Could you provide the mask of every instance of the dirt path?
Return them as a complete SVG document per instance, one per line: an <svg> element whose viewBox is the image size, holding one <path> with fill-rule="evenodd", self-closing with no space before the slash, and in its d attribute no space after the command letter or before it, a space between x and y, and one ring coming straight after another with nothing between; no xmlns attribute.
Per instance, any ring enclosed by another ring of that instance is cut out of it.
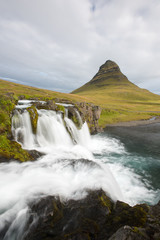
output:
<svg viewBox="0 0 160 240"><path fill-rule="evenodd" d="M128 122L122 122L111 124L107 124L106 127L109 126L123 126L128 127L133 126L146 125L156 123L160 123L160 117L152 117L151 119L147 120L130 121Z"/></svg>

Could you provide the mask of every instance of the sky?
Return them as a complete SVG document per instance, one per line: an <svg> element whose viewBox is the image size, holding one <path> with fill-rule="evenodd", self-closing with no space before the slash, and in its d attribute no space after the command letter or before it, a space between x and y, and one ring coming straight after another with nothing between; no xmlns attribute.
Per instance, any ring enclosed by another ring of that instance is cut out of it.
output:
<svg viewBox="0 0 160 240"><path fill-rule="evenodd" d="M42 88L63 92L69 92L81 86L92 79L102 64L109 59L116 62L119 66L121 70L128 78L132 82L141 87L160 94L160 0L54 0L0 0L0 78L7 79L19 83Z"/></svg>

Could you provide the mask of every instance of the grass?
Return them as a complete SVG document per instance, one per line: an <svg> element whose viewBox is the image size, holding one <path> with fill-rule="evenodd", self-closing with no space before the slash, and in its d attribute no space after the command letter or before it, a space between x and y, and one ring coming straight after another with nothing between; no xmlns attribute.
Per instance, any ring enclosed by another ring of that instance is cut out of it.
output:
<svg viewBox="0 0 160 240"><path fill-rule="evenodd" d="M128 121L148 119L155 115L160 115L160 96L152 93L146 90L134 86L113 86L101 87L97 88L97 87L92 85L90 90L88 85L85 91L83 88L81 92L77 92L76 95L80 95L89 98L91 102L98 105L103 109L99 122L100 126L105 127L106 124L110 123L114 123L124 121Z"/></svg>
<svg viewBox="0 0 160 240"><path fill-rule="evenodd" d="M108 124L126 121L141 120L150 118L154 115L160 116L160 96L152 93L146 90L138 88L138 87L131 83L127 83L125 78L125 85L123 81L122 83L117 85L115 81L106 82L110 85L106 85L104 80L97 84L87 84L82 86L81 90L75 91L76 94L69 94L56 92L48 90L31 87L14 83L8 81L0 80L0 156L10 159L13 158L18 160L23 161L31 160L32 158L27 151L23 150L19 144L11 140L11 122L12 112L20 96L24 96L25 99L37 99L42 100L57 99L65 99L75 103L78 102L89 102L98 105L102 108L102 112L99 121L100 126L104 127Z"/></svg>
<svg viewBox="0 0 160 240"><path fill-rule="evenodd" d="M12 82L6 81L0 79L0 94L2 95L6 95L7 93L11 95L13 92L15 100L19 100L18 99L19 96L23 96L27 99L36 98L41 100L54 99L58 98L63 99L69 100L75 102L79 102L88 101L88 99L87 97L83 97L76 95L66 93L62 93L49 90L32 87L24 85L18 84Z"/></svg>

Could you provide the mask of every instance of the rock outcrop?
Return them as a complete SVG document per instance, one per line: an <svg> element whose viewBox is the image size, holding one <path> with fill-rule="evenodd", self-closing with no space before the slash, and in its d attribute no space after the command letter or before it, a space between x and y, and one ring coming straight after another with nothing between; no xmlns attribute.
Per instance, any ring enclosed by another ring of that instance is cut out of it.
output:
<svg viewBox="0 0 160 240"><path fill-rule="evenodd" d="M28 231L24 239L27 240L67 240L138 240L152 239L156 240L160 239L160 203L153 207L142 204L132 207L125 203L121 202L114 203L102 190L90 191L85 199L77 200L70 200L66 202L62 201L58 198L50 196L40 199L38 202L30 204L30 210L31 216L29 219L27 227ZM39 219L36 222L35 219Z"/></svg>
<svg viewBox="0 0 160 240"><path fill-rule="evenodd" d="M91 134L94 134L102 131L102 128L99 126L98 121L100 117L101 112L101 108L91 103L79 102L74 103L70 101L64 99L54 99L54 100L47 100L46 102L42 102L38 101L37 102L33 102L33 105L36 106L37 109L45 109L49 110L60 111L65 114L65 110L64 106L60 105L58 105L58 103L67 104L68 104L68 107L66 107L68 110L68 117L78 126L76 127L81 127L81 124L78 117L77 112L77 110L84 123L86 121L89 127ZM55 100L58 102L56 103L55 104Z"/></svg>
<svg viewBox="0 0 160 240"><path fill-rule="evenodd" d="M83 121L84 122L85 120L88 124L91 134L95 134L102 131L102 128L99 126L98 121L100 117L101 112L101 108L98 106L93 105L95 104L87 103L77 103L78 110L80 114Z"/></svg>

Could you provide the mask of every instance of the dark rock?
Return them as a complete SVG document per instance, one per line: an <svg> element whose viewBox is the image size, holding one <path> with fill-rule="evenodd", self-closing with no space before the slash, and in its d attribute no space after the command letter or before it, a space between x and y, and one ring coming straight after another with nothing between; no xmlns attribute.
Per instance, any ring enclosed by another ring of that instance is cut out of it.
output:
<svg viewBox="0 0 160 240"><path fill-rule="evenodd" d="M57 107L54 101L52 100L48 100L47 102L47 106L49 110L56 110Z"/></svg>
<svg viewBox="0 0 160 240"><path fill-rule="evenodd" d="M150 240L150 238L148 237L143 229L131 227L129 226L124 226L122 227L116 231L116 233L112 235L109 239L110 240L148 240L146 239Z"/></svg>
<svg viewBox="0 0 160 240"><path fill-rule="evenodd" d="M143 204L132 207L124 202L118 201L117 202L114 209L110 215L109 217L108 215L107 222L108 234L111 235L123 226L128 225L131 227L141 227L141 228L145 227L147 220L147 215L149 210L147 206L148 205Z"/></svg>
<svg viewBox="0 0 160 240"><path fill-rule="evenodd" d="M20 95L18 98L20 99L18 100L24 100L25 98L25 96L24 95Z"/></svg>
<svg viewBox="0 0 160 240"><path fill-rule="evenodd" d="M25 238L25 240L33 240L37 239L41 240L57 239L61 239L72 240L77 239L81 240L95 239L105 239L104 236L100 236L102 231L102 228L105 227L106 216L110 213L113 207L113 203L105 194L102 190L97 191L90 191L87 197L84 199L76 201L74 200L70 200L67 202L61 202L59 198L51 197L47 197L42 199L38 202L32 205L31 206L31 210L32 216L39 216L39 220L36 224L32 225L31 224L34 218L31 218L29 224L30 231Z"/></svg>
<svg viewBox="0 0 160 240"><path fill-rule="evenodd" d="M0 155L0 163L5 163L15 161L19 161L17 160L5 157ZM0 237L0 239L1 239L1 238Z"/></svg>
<svg viewBox="0 0 160 240"><path fill-rule="evenodd" d="M45 155L45 154L36 150L27 150L28 154L29 153L33 160L36 160L42 156Z"/></svg>
<svg viewBox="0 0 160 240"><path fill-rule="evenodd" d="M123 202L117 201L116 205L102 190L88 191L88 194L86 198L79 200L72 200L64 201L58 197L50 196L46 197L44 196L35 202L29 203L30 212L30 216L26 225L23 240L79 240L151 240L160 240L160 231L159 204L152 207L150 207L145 204L137 205L132 207ZM73 164L76 164L76 160ZM3 230L3 235L5 234Z"/></svg>

